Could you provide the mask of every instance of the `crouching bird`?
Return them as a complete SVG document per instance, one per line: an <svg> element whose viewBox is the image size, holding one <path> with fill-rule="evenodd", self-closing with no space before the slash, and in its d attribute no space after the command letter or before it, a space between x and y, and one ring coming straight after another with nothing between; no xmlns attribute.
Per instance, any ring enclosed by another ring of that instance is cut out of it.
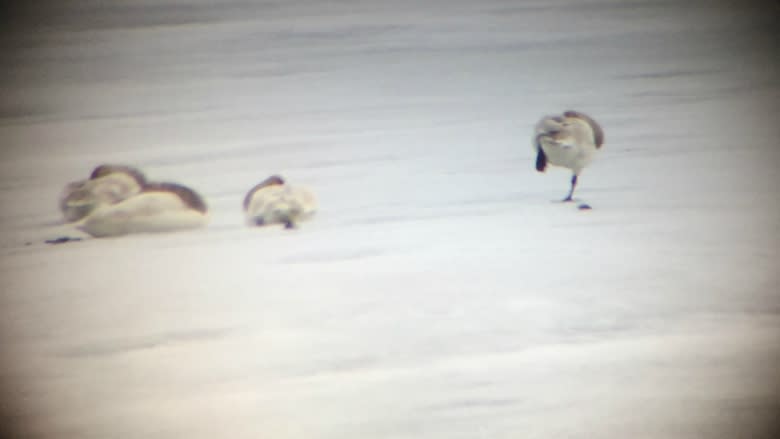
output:
<svg viewBox="0 0 780 439"><path fill-rule="evenodd" d="M571 186L567 195L562 201L566 202L571 201L577 182L579 174L593 159L597 150L601 147L604 141L604 134L602 129L596 121L584 113L570 110L560 115L549 115L542 118L536 125L533 140L533 147L536 152L536 171L544 172L548 164L567 168L572 171ZM582 208L590 207L583 204Z"/></svg>
<svg viewBox="0 0 780 439"><path fill-rule="evenodd" d="M202 197L192 189L176 183L162 182L146 183L140 192L114 204L101 204L79 222L77 227L94 237L107 237L138 233L161 233L203 227L208 223L208 208Z"/></svg>
<svg viewBox="0 0 780 439"><path fill-rule="evenodd" d="M243 202L243 208L247 225L254 226L261 226L275 224L283 224L287 229L295 228L299 222L309 218L317 211L317 203L313 194L306 188L288 185L283 178L277 175L272 175L261 182L248 191Z"/></svg>
<svg viewBox="0 0 780 439"><path fill-rule="evenodd" d="M76 222L87 216L100 206L115 204L141 192L146 183L146 179L143 173L134 166L103 164L95 168L88 179L76 181L67 184L60 197L59 206L66 222Z"/></svg>

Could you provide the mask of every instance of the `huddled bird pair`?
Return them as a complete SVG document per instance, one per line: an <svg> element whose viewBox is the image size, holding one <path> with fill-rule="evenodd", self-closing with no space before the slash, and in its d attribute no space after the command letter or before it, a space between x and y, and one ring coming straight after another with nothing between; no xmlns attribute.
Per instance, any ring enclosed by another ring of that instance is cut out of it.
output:
<svg viewBox="0 0 780 439"><path fill-rule="evenodd" d="M168 182L150 182L140 170L131 166L103 164L95 168L89 178L69 183L61 194L59 206L65 220L94 237L118 236L134 233L154 233L175 231L205 226L208 221L208 207L204 200L197 192L181 184ZM292 228L315 213L317 206L316 200L311 192L305 188L288 185L281 176L273 175L251 189L244 198L243 207L246 223L253 226L281 224L288 228Z"/></svg>
<svg viewBox="0 0 780 439"><path fill-rule="evenodd" d="M208 208L202 197L195 191L178 183L164 182L150 182L140 170L130 166L104 164L95 168L89 178L70 183L65 188L60 199L60 209L66 221L72 223L94 237L118 236L131 233L162 232L201 227L208 223ZM536 157L536 170L543 173L550 164L572 170L571 187L563 201L572 201L579 174L592 160L604 141L604 134L599 124L586 114L575 111L566 111L561 114L545 116L536 125L532 142ZM272 175L249 190L242 202L246 224L253 226L281 224L290 229L310 217L317 211L317 200L308 189L289 185L279 175ZM580 204L580 209L589 209L588 204Z"/></svg>

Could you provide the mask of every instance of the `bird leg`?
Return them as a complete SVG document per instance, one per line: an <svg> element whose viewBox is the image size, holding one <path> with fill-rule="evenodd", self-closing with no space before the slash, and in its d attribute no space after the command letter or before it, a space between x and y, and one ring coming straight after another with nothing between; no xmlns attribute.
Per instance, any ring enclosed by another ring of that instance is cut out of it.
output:
<svg viewBox="0 0 780 439"><path fill-rule="evenodd" d="M562 200L564 202L569 202L574 201L572 197L577 183L577 175L575 174L574 173L571 179L571 187L567 197Z"/></svg>

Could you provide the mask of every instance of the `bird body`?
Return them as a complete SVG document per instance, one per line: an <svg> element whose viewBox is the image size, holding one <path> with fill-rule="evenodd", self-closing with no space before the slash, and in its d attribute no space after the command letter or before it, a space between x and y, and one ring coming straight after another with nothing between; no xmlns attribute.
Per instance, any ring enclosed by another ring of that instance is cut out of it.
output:
<svg viewBox="0 0 780 439"><path fill-rule="evenodd" d="M61 194L59 201L59 207L66 222L74 222L80 220L88 215L99 206L114 204L119 202L142 191L143 187L146 183L144 175L138 170L129 166L117 165L100 165L94 169L89 178L68 183Z"/></svg>
<svg viewBox="0 0 780 439"><path fill-rule="evenodd" d="M583 113L575 111L566 111L561 115L551 115L543 117L536 125L533 140L533 148L537 155L536 160L536 170L544 173L548 164L570 169L572 173L571 188L567 196L563 201L571 201L573 193L577 183L577 178L584 168L590 164L604 141L603 129L593 119Z"/></svg>
<svg viewBox="0 0 780 439"><path fill-rule="evenodd" d="M190 188L174 183L148 183L141 192L117 203L100 205L79 224L79 228L94 237L118 236L135 233L159 233L177 231L205 226L208 221L208 209L202 198Z"/></svg>
<svg viewBox="0 0 780 439"><path fill-rule="evenodd" d="M251 189L245 196L243 206L247 224L253 226L260 226L274 224L282 224L287 228L293 228L301 221L308 219L316 212L317 203L313 194L306 188L288 185L280 176L273 175Z"/></svg>

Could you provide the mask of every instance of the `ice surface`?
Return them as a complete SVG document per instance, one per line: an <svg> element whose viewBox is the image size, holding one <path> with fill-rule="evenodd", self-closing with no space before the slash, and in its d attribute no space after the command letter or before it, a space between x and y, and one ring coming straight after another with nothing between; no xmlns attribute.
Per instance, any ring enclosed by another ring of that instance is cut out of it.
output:
<svg viewBox="0 0 780 439"><path fill-rule="evenodd" d="M766 423L779 411L780 307L778 288L778 81L776 51L766 42L772 14L701 2L625 1L466 1L128 2L109 4L80 0L23 8L17 25L2 35L8 58L1 74L0 141L0 310L6 418L29 437L238 438L698 438L771 437ZM203 193L213 211L209 228L182 233L84 240L51 247L43 240L80 232L60 223L56 202L61 188L103 162L137 164L152 178L179 181ZM606 130L606 145L580 179L575 198L594 206L590 212L555 201L567 194L569 175L564 169L535 173L530 137L538 117L571 108L591 114ZM273 172L315 190L322 210L299 230L245 228L240 205L246 191Z"/></svg>

